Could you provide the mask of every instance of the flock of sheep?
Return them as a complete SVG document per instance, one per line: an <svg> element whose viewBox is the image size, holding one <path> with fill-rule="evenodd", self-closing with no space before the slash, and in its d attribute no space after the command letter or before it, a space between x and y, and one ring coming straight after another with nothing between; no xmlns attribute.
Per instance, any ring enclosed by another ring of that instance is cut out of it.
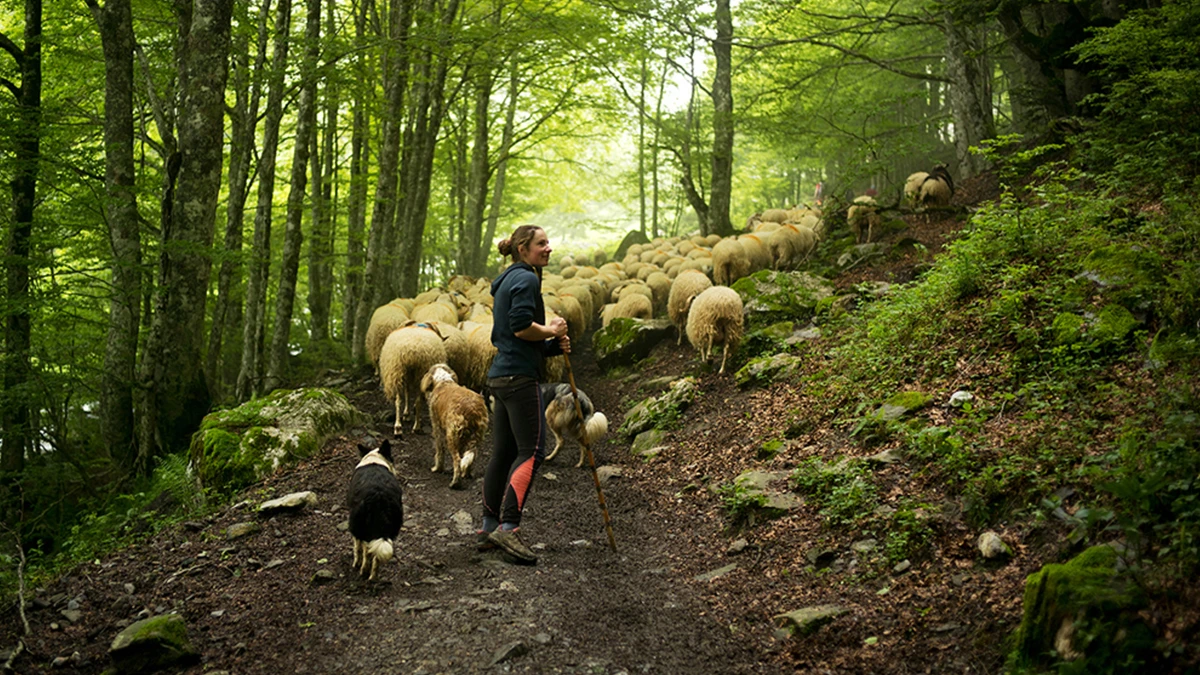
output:
<svg viewBox="0 0 1200 675"><path fill-rule="evenodd" d="M597 323L605 327L618 317L649 319L665 316L677 328L681 344L684 334L706 362L718 345L722 347L721 373L743 337L743 315L741 298L728 287L737 280L762 269L791 270L804 263L827 233L825 222L819 209L802 206L791 209L768 209L749 218L744 234L721 237L717 235L659 238L648 244L631 246L620 261L610 261L602 248L581 256L557 255L545 272L542 287L548 322L556 315L566 319L571 339L578 340ZM482 392L495 350L490 339L492 326L490 280L455 276L443 287L430 289L412 298L399 298L375 309L366 337L366 351L380 377L385 396L396 408L395 434L400 434L407 419L417 429L421 378L437 363L448 364L463 387ZM949 173L941 164L930 172L913 173L905 184L905 201L919 208L947 206L955 188ZM850 208L846 216L857 241L870 241L882 220L873 198L860 196ZM563 357L547 359L547 382L562 381L566 371Z"/></svg>

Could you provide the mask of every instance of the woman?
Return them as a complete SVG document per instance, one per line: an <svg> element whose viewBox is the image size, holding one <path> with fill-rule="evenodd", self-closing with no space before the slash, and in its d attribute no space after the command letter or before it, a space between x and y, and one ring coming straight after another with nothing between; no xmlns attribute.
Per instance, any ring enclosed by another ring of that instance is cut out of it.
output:
<svg viewBox="0 0 1200 675"><path fill-rule="evenodd" d="M497 351L488 374L487 384L493 395L493 450L483 480L483 525L478 537L480 548L499 547L519 563L534 564L537 556L521 541L518 532L522 513L535 475L544 457L546 422L539 387L545 357L570 352L566 320L557 317L547 325L541 290L541 270L548 262L552 250L545 232L537 226L523 225L497 246L502 256L511 256L513 263L492 282L494 324L491 339Z"/></svg>

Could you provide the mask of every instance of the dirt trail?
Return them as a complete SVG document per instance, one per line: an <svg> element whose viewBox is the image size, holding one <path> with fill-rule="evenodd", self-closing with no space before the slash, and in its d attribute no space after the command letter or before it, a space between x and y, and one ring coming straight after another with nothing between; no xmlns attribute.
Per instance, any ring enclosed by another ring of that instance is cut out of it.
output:
<svg viewBox="0 0 1200 675"><path fill-rule="evenodd" d="M678 569L689 524L656 513L653 496L627 475L614 477L605 488L619 552L609 550L590 471L573 467L578 451L573 443L541 470L525 513L524 536L541 557L536 567L512 566L495 553L476 553L473 535L462 531L478 523L479 477L464 490L450 491L448 474L431 474L432 441L426 433L401 437L395 452L405 488L406 526L397 541L398 556L373 584L360 581L351 570L351 538L337 527L345 521L344 490L357 459L355 444L362 434L335 439L315 458L244 493L245 502L203 522L172 529L149 542L80 568L37 596L48 606L30 612L33 635L26 640L28 652L17 661L18 673L50 672L53 659L80 652L71 672L100 673L109 663L105 652L113 636L142 609L155 613L175 609L185 617L202 661L178 672L283 673L756 673L780 672L769 663L769 636L734 635L710 617L696 582ZM621 384L603 379L586 349L578 349L574 362L578 383L610 417L611 430L620 424ZM321 502L315 509L262 522L251 509L264 499L303 490L314 490ZM612 433L595 448L598 463L620 466L630 461L622 439ZM357 403L375 415L387 408L374 382L362 381L353 394ZM246 521L260 521L263 531L236 541L225 540L226 527ZM371 432L390 438L390 423L383 412ZM81 613L75 622L66 621L60 612L73 599ZM311 581L323 569L334 576L324 584ZM488 456L475 465L478 477Z"/></svg>

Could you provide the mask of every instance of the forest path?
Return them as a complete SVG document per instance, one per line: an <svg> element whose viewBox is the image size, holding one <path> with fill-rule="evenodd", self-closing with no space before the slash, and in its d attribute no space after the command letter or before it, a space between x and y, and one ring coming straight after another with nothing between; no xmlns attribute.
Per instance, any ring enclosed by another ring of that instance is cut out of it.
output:
<svg viewBox="0 0 1200 675"><path fill-rule="evenodd" d="M423 432L393 439L395 461L405 489L406 524L396 543L397 558L382 568L377 582L362 581L351 568L351 537L338 526L346 521L345 490L358 457L356 445L369 432L391 439L391 415L375 380L350 383L356 404L377 417L373 428L333 440L315 457L246 491L236 505L205 521L167 530L147 542L76 570L42 595L76 600L81 613L76 622L64 621L56 604L30 614L34 630L18 672L50 672L52 659L80 652L75 672L100 673L110 663L105 650L122 625L146 607L153 613L174 610L183 615L202 661L177 672L250 674L317 673L745 673L774 672L755 643L715 623L691 578L681 576L676 566L687 547L678 519L655 513L654 497L626 476L616 476L604 487L619 551L610 551L590 470L574 467L579 448L572 442L540 471L525 510L524 537L540 556L536 566L509 565L496 552L478 553L473 547L485 450L466 489L449 490L449 474L432 474L432 442L426 418ZM617 467L632 461L615 430L621 422L620 399L630 384L603 379L587 348L579 344L573 361L578 384L610 418L610 435L593 448L598 463ZM299 513L259 520L252 509L263 500L306 489L316 493L320 504ZM259 522L262 532L227 541L227 527L240 522Z"/></svg>

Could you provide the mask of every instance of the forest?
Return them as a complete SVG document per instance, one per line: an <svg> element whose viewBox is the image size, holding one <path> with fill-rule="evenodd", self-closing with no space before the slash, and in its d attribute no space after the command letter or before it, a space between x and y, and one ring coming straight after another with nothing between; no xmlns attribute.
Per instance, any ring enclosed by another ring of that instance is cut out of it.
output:
<svg viewBox="0 0 1200 675"><path fill-rule="evenodd" d="M8 596L27 573L45 575L90 555L101 538L83 524L107 519L119 525L165 481L186 471L186 451L204 416L303 382L333 365L370 372L364 345L373 310L394 298L410 298L457 275L487 278L504 266L494 243L524 222L545 227L559 255L615 249L633 231L641 239L738 234L767 209L822 207L830 219L866 192L886 208L903 210L905 177L943 164L956 182L997 174L1021 231L1014 257L1066 233L1020 220L1048 203L1101 228L1090 236L1094 251L1120 240L1160 252L1122 301L1138 319L1147 360L1194 362L1200 329L1195 203L1200 146L1200 1L1036 2L1029 0L743 0L573 0L542 2L526 0L83 0L0 0L0 172L3 176L3 384L0 393L0 589ZM1179 433L1158 438L1164 454L1130 460L1147 474L1112 479L1109 497L1139 505L1139 528L1174 541L1165 554L1195 565L1200 531L1194 392L1180 391L1179 414L1162 423ZM909 330L915 344L929 337L900 309L871 316L876 361L863 376L917 361L882 366L886 330ZM1037 323L1016 308L1027 276L1003 277L1002 321ZM978 279L963 273L958 298L979 292ZM1021 349L1036 338L1015 328L1004 339Z"/></svg>

